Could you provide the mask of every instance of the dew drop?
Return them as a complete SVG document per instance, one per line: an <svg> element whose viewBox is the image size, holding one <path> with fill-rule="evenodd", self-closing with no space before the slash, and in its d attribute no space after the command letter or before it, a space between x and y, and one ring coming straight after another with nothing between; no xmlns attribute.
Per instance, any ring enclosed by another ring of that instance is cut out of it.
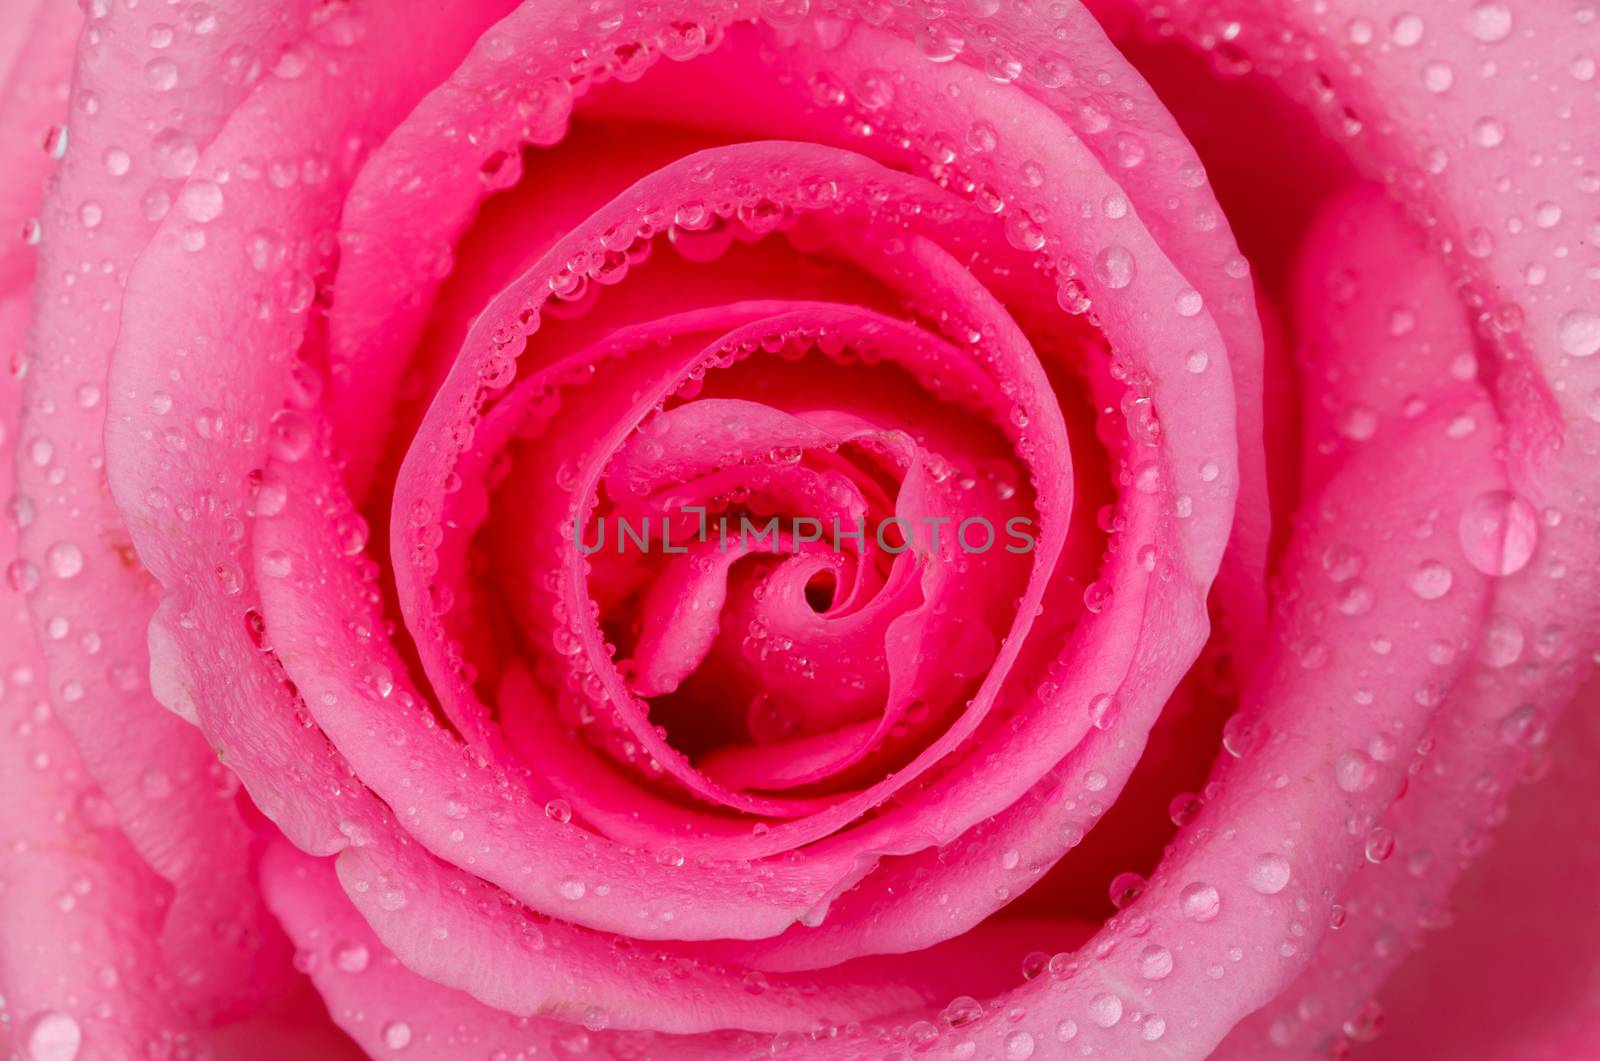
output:
<svg viewBox="0 0 1600 1061"><path fill-rule="evenodd" d="M1397 46L1410 47L1415 45L1421 40L1424 33L1424 23L1420 17L1411 13L1402 13L1393 19L1390 26L1390 37Z"/></svg>
<svg viewBox="0 0 1600 1061"><path fill-rule="evenodd" d="M362 943L355 941L346 941L336 945L331 952L334 967L347 974L356 974L366 970L370 960L370 950Z"/></svg>
<svg viewBox="0 0 1600 1061"><path fill-rule="evenodd" d="M1032 1034L1024 1030L1018 1030L1007 1037L1005 1048L1005 1058L1009 1061L1026 1061L1034 1056L1035 1050L1035 1041Z"/></svg>
<svg viewBox="0 0 1600 1061"><path fill-rule="evenodd" d="M1078 278L1069 276L1062 281L1057 290L1057 302L1062 309L1072 315L1080 315L1088 311L1092 304L1084 284Z"/></svg>
<svg viewBox="0 0 1600 1061"><path fill-rule="evenodd" d="M951 1001L944 1009L941 1014L943 1020L952 1027L958 1028L972 1023L982 1017L984 1010L982 1003L970 996L959 996Z"/></svg>
<svg viewBox="0 0 1600 1061"><path fill-rule="evenodd" d="M144 68L147 82L154 90L162 92L169 91L177 85L179 78L179 70L176 64L171 59L158 58L150 61Z"/></svg>
<svg viewBox="0 0 1600 1061"><path fill-rule="evenodd" d="M1370 757L1361 751L1347 750L1339 755L1335 763L1335 778L1338 785L1345 792L1354 793L1366 790L1377 780L1377 767Z"/></svg>
<svg viewBox="0 0 1600 1061"><path fill-rule="evenodd" d="M800 25L809 14L810 0L762 0L759 10L762 19L776 28L790 28Z"/></svg>
<svg viewBox="0 0 1600 1061"><path fill-rule="evenodd" d="M152 142L152 157L157 173L164 178L179 179L188 177L198 164L199 154L198 148L192 139L177 129L167 129L156 135Z"/></svg>
<svg viewBox="0 0 1600 1061"><path fill-rule="evenodd" d="M1498 616L1490 620L1478 651L1478 658L1487 665L1499 669L1510 666L1519 660L1524 649L1525 637L1519 624L1513 618Z"/></svg>
<svg viewBox="0 0 1600 1061"><path fill-rule="evenodd" d="M1166 978L1174 969L1174 959L1170 950L1158 944L1151 943L1144 946L1139 953L1138 964L1140 975L1146 980L1160 980Z"/></svg>
<svg viewBox="0 0 1600 1061"><path fill-rule="evenodd" d="M1453 573L1447 565L1435 560L1429 560L1420 564L1410 581L1413 592L1423 600L1436 600L1448 593L1453 583Z"/></svg>
<svg viewBox="0 0 1600 1061"><path fill-rule="evenodd" d="M1118 289L1127 287L1133 281L1136 270L1136 262L1131 252L1121 245L1111 245L1101 250L1095 259L1095 275L1107 288Z"/></svg>
<svg viewBox="0 0 1600 1061"><path fill-rule="evenodd" d="M81 550L75 545L69 542L58 542L49 547L46 553L46 565L52 574L63 580L74 578L82 571L84 560Z"/></svg>
<svg viewBox="0 0 1600 1061"><path fill-rule="evenodd" d="M1492 576L1510 576L1525 567L1531 558L1538 540L1538 517L1531 504L1507 491L1493 490L1481 494L1466 506L1461 515L1458 527L1459 537L1464 554L1475 569Z"/></svg>
<svg viewBox="0 0 1600 1061"><path fill-rule="evenodd" d="M1115 909L1122 909L1139 897L1146 887L1146 881L1141 875L1131 872L1124 872L1116 875L1110 883L1108 890L1110 900Z"/></svg>
<svg viewBox="0 0 1600 1061"><path fill-rule="evenodd" d="M1250 716L1235 714L1229 717L1223 726L1222 741L1225 750L1235 758L1242 758L1259 748L1266 738L1266 732L1263 726Z"/></svg>
<svg viewBox="0 0 1600 1061"><path fill-rule="evenodd" d="M1436 93L1442 93L1448 91L1454 83L1454 69L1446 63L1435 61L1425 65L1423 71L1424 86L1430 91Z"/></svg>
<svg viewBox="0 0 1600 1061"><path fill-rule="evenodd" d="M1182 827L1195 818L1203 808L1203 802L1198 795L1190 793L1181 793L1171 799L1168 806L1169 817L1173 824Z"/></svg>
<svg viewBox="0 0 1600 1061"><path fill-rule="evenodd" d="M1512 16L1510 11L1504 4L1497 2L1486 2L1475 5L1470 11L1467 18L1468 30L1473 37L1484 43L1495 43L1503 40L1510 34L1512 26Z"/></svg>
<svg viewBox="0 0 1600 1061"><path fill-rule="evenodd" d="M1007 216L1005 230L1008 242L1019 250L1036 251L1044 247L1046 240L1045 233L1026 211L1018 210Z"/></svg>
<svg viewBox="0 0 1600 1061"><path fill-rule="evenodd" d="M1281 892L1287 885L1291 876L1291 866L1284 857L1275 853L1266 853L1257 857L1249 872L1249 882L1252 888L1261 894L1272 895Z"/></svg>
<svg viewBox="0 0 1600 1061"><path fill-rule="evenodd" d="M26 1037L27 1061L73 1061L78 1057L82 1044L82 1030L76 1019L67 1014L58 1012L46 1012L35 1019Z"/></svg>
<svg viewBox="0 0 1600 1061"><path fill-rule="evenodd" d="M188 218L199 223L205 223L216 219L223 212L224 198L221 187L211 180L195 180L184 187L179 197L179 202Z"/></svg>
<svg viewBox="0 0 1600 1061"><path fill-rule="evenodd" d="M993 124L983 119L978 119L969 126L965 138L967 145L975 152L984 153L994 150L998 142L998 134Z"/></svg>
<svg viewBox="0 0 1600 1061"><path fill-rule="evenodd" d="M1567 313L1559 321L1559 336L1561 349L1567 354L1577 357L1590 357L1600 350L1600 313L1585 310Z"/></svg>
<svg viewBox="0 0 1600 1061"><path fill-rule="evenodd" d="M1504 123L1493 117L1482 117L1474 125L1472 131L1472 140L1479 146L1487 148L1496 147L1504 141L1506 131Z"/></svg>
<svg viewBox="0 0 1600 1061"><path fill-rule="evenodd" d="M272 418L270 426L270 449L274 457L289 463L298 462L310 449L314 436L314 428L310 419L302 413L291 409L280 409Z"/></svg>
<svg viewBox="0 0 1600 1061"><path fill-rule="evenodd" d="M1179 900L1180 909L1185 916L1197 922L1208 922L1216 918L1220 911L1220 896L1216 888L1203 882L1194 882L1185 886L1180 893Z"/></svg>
<svg viewBox="0 0 1600 1061"><path fill-rule="evenodd" d="M1095 996L1089 1001L1089 1017L1099 1027L1106 1028L1114 1027L1122 1018L1124 1006L1121 998L1109 991Z"/></svg>
<svg viewBox="0 0 1600 1061"><path fill-rule="evenodd" d="M395 1021L385 1026L382 1032L382 1038L385 1046L392 1050L400 1050L406 1048L412 1041L413 1035L411 1027L405 1021Z"/></svg>

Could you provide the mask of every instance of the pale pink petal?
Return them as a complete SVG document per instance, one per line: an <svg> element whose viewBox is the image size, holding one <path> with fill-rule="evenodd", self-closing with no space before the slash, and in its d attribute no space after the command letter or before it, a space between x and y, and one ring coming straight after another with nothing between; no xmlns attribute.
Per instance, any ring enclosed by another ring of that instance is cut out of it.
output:
<svg viewBox="0 0 1600 1061"><path fill-rule="evenodd" d="M307 5L217 4L207 25L183 24L165 51L149 43L164 15L154 9L101 8L79 43L65 153L43 208L37 311L31 327L20 432L19 490L30 502L31 519L20 534L20 562L39 583L27 599L47 662L50 698L134 847L176 890L166 940L201 1011L211 1019L254 1004L251 995L270 988L271 976L244 983L232 975L241 963L287 966L245 874L248 833L235 807L233 782L198 732L159 706L149 693L145 623L154 605L150 581L139 566L105 486L104 453L99 443L106 419L107 368L127 271L156 228L151 216L168 208L198 155L246 92L250 63L234 43L277 49L302 31ZM228 945L219 945L216 924L235 924ZM103 266L79 273L85 260ZM48 635L64 625L72 636Z"/></svg>
<svg viewBox="0 0 1600 1061"><path fill-rule="evenodd" d="M1356 1057L1401 1059L1435 1054L1470 1061L1549 1061L1592 1055L1600 1045L1600 996L1595 987L1596 920L1580 915L1593 907L1593 883L1600 874L1600 850L1594 842L1600 798L1600 773L1592 769L1600 750L1600 690L1592 678L1556 726L1528 735L1535 750L1523 777L1533 783L1513 793L1490 852L1463 874L1446 907L1430 919L1421 950L1410 952L1377 996L1384 1029L1375 1043L1357 1050Z"/></svg>
<svg viewBox="0 0 1600 1061"><path fill-rule="evenodd" d="M9 578L0 591L0 761L0 997L5 999L7 1043L21 1057L132 1056L151 1043L195 1043L197 1028L161 942L170 889L143 861L120 830L116 815L50 707L44 658L35 639L24 597ZM30 306L24 292L0 295L0 345L20 342ZM15 432L9 424L0 429L0 495L12 496ZM21 387L9 372L0 381L0 408L14 409ZM14 556L17 529L9 518L0 527L0 555Z"/></svg>
<svg viewBox="0 0 1600 1061"><path fill-rule="evenodd" d="M336 216L342 191L358 159L325 157L325 145L381 136L451 64L495 13L488 1L465 6L445 31L420 39L401 15L371 19L350 11L324 20L262 79L205 150L183 166L187 183L170 185L173 203L127 281L124 313L107 391L114 408L107 425L108 476L143 563L166 591L151 627L152 671L158 694L176 710L194 717L266 814L310 850L335 850L346 842L340 822L356 822L371 809L360 789L350 789L324 740L295 722L292 697L264 642L239 532L252 509L272 502L272 487L249 475L266 460L269 439L280 448L293 443L293 423L268 423L290 393L314 401L314 375L292 373L317 275L330 248L313 235ZM218 375L178 369L192 358L224 370ZM213 463L230 469L221 495ZM257 42L273 40L242 20L236 29L253 31ZM230 352L224 360L210 353L222 345ZM281 161L263 162L263 146Z"/></svg>

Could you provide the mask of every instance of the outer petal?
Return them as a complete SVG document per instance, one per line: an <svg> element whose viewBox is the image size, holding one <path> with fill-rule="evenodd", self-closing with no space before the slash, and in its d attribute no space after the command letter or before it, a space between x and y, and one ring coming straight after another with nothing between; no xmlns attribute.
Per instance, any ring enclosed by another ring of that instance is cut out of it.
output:
<svg viewBox="0 0 1600 1061"><path fill-rule="evenodd" d="M259 619L239 556L242 531L263 485L249 474L265 462L269 437L282 447L289 428L267 423L291 389L291 356L304 339L313 281L330 247L318 236L331 222L356 159L322 155L327 143L359 145L386 130L453 61L496 9L490 2L462 6L446 32L419 39L405 15L339 9L276 66L191 168L195 175L175 197L184 208L167 214L127 283L126 304L109 389L113 409L107 425L108 476L142 560L166 591L150 633L157 693L175 710L195 719L241 778L258 806L308 850L335 850L346 842L339 823L354 825L375 809L348 786L324 743L293 720L293 699L260 638ZM224 346L230 353L223 374L193 372L185 364ZM295 393L305 400L310 384L301 373ZM220 461L226 476L205 461Z"/></svg>
<svg viewBox="0 0 1600 1061"><path fill-rule="evenodd" d="M1508 487L1539 515L1538 548L1529 567L1501 582L1476 668L1455 693L1428 740L1429 764L1387 827L1412 851L1426 886L1380 885L1379 875L1351 882L1351 925L1289 1000L1315 996L1321 1005L1309 1022L1277 1006L1238 1033L1240 1050L1268 1050L1266 1034L1297 1042L1373 1035L1376 1015L1367 1003L1401 943L1433 920L1461 864L1479 852L1526 752L1520 742L1546 726L1577 686L1597 628L1593 454L1599 449L1592 398L1600 377L1594 283L1600 252L1582 230L1591 223L1600 96L1594 90L1595 13L1584 5L1424 5L1400 14L1372 2L1341 2L1316 8L1252 5L1231 48L1303 95L1309 105L1349 139L1358 164L1383 179L1424 225L1490 352L1481 361L1507 429ZM1175 28L1198 43L1215 42L1216 24L1196 5L1176 9ZM1528 708L1501 736L1489 722ZM1401 894L1403 902L1378 904L1384 892Z"/></svg>
<svg viewBox="0 0 1600 1061"><path fill-rule="evenodd" d="M1589 1056L1600 1050L1600 993L1596 987L1600 924L1586 914L1594 905L1594 882L1600 874L1599 822L1600 774L1592 768L1600 752L1600 692L1592 679L1543 742L1543 733L1529 734L1536 745L1529 786L1511 794L1506 819L1489 854L1468 869L1450 895L1449 922L1424 938L1424 946L1404 960L1377 997L1387 1020L1378 1042L1360 1049L1356 1056L1399 1059L1437 1054L1469 1061L1546 1061Z"/></svg>
<svg viewBox="0 0 1600 1061"><path fill-rule="evenodd" d="M1361 1040L1375 1034L1378 1017L1368 997L1423 929L1442 922L1450 888L1464 865L1483 850L1529 747L1543 741L1551 717L1569 693L1572 647L1543 618L1565 608L1563 579L1552 579L1550 546L1537 540L1550 530L1519 492L1531 487L1509 467L1506 489L1479 496L1446 531L1464 559L1497 573L1485 622L1469 642L1428 647L1434 657L1473 655L1423 739L1409 790L1384 818L1381 827L1394 843L1394 857L1349 880L1336 901L1341 929L1319 950L1314 963L1283 997L1237 1030L1227 1049L1243 1054L1343 1036ZM1301 293L1304 318L1324 324L1309 333L1323 337L1308 358L1306 377L1321 380L1326 402L1307 419L1314 438L1340 437L1318 460L1336 465L1364 447L1364 418L1413 411L1426 399L1425 379L1476 376L1471 339L1441 262L1427 258L1401 266L1402 258L1376 248L1417 245L1396 207L1368 189L1336 203L1307 246ZM1342 608L1356 607L1370 589L1362 577L1346 580ZM1457 433L1481 431L1481 413L1454 425ZM1526 530L1507 536L1505 519ZM1330 287L1345 292L1344 300L1330 299Z"/></svg>
<svg viewBox="0 0 1600 1061"><path fill-rule="evenodd" d="M38 585L28 600L48 667L49 696L137 851L176 889L166 943L202 1013L215 1017L235 1007L241 984L254 993L271 987L272 976L243 982L233 975L240 962L253 963L275 939L245 874L248 831L237 813L233 785L197 732L161 708L148 692L144 618L151 610L150 583L131 554L122 523L106 489L102 446L108 357L117 333L126 273L195 161L195 152L214 135L263 62L245 43L274 52L303 28L308 4L223 3L168 30L169 46L156 49L163 13L148 5L137 10L104 5L80 41L65 156L41 215L43 238L20 437L17 485L32 515L20 539L21 565ZM233 924L230 946L218 946L213 925Z"/></svg>
<svg viewBox="0 0 1600 1061"><path fill-rule="evenodd" d="M0 998L4 998L9 1044L22 1056L134 1056L152 1043L199 1045L195 1026L183 1005L159 939L170 893L124 838L106 798L86 770L70 737L53 715L45 684L46 670L22 596L9 581L0 591L0 817ZM0 344L11 346L21 340L29 306L24 293L0 294ZM14 429L0 425L0 496L11 496ZM9 372L0 381L0 407L14 408L20 386ZM0 556L15 554L15 526L9 519L0 525Z"/></svg>

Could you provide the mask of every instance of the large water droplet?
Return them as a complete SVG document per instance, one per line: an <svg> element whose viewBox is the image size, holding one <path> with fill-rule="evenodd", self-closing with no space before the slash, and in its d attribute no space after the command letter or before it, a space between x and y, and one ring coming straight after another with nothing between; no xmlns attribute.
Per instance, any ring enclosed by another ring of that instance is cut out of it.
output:
<svg viewBox="0 0 1600 1061"><path fill-rule="evenodd" d="M785 28L797 26L804 21L809 11L809 0L762 0L759 10L762 19L777 28Z"/></svg>
<svg viewBox="0 0 1600 1061"><path fill-rule="evenodd" d="M1035 1055L1035 1041L1032 1034L1024 1030L1019 1030L1011 1034L1006 1040L1005 1055L1007 1061L1027 1061Z"/></svg>
<svg viewBox="0 0 1600 1061"><path fill-rule="evenodd" d="M1503 40L1510 34L1512 26L1512 16L1510 11L1504 4L1496 2L1486 2L1475 5L1470 11L1467 20L1468 30L1475 39L1487 43L1493 43Z"/></svg>
<svg viewBox="0 0 1600 1061"><path fill-rule="evenodd" d="M1138 964L1141 976L1149 980L1162 980L1173 971L1174 965L1173 955L1169 949L1158 944L1151 943L1144 946L1139 955Z"/></svg>
<svg viewBox="0 0 1600 1061"><path fill-rule="evenodd" d="M1417 596L1425 600L1435 600L1448 593L1453 583L1453 573L1447 565L1435 560L1431 560L1421 563L1411 578L1411 587Z"/></svg>
<svg viewBox="0 0 1600 1061"><path fill-rule="evenodd" d="M413 1036L411 1027L405 1021L396 1021L386 1025L382 1032L383 1043L388 1049L395 1050L403 1049L411 1043Z"/></svg>
<svg viewBox="0 0 1600 1061"><path fill-rule="evenodd" d="M370 950L362 943L355 941L347 941L336 945L331 953L334 966L342 972L350 974L360 973L367 968L370 960Z"/></svg>
<svg viewBox="0 0 1600 1061"><path fill-rule="evenodd" d="M1600 313L1585 310L1566 313L1559 322L1559 337L1562 350L1571 356L1582 357L1593 356L1600 348Z"/></svg>
<svg viewBox="0 0 1600 1061"><path fill-rule="evenodd" d="M1335 764L1335 776L1338 786L1345 792L1354 793L1362 791L1372 786L1377 777L1377 767L1371 758L1362 751L1350 750L1340 754Z"/></svg>
<svg viewBox="0 0 1600 1061"><path fill-rule="evenodd" d="M179 201L189 219L201 223L210 222L222 214L224 203L224 195L220 186L211 180L196 180L185 186L179 197Z"/></svg>
<svg viewBox="0 0 1600 1061"><path fill-rule="evenodd" d="M1197 922L1207 922L1216 918L1220 911L1220 896L1216 888L1203 882L1194 882L1184 887L1179 896L1179 906L1184 915Z"/></svg>
<svg viewBox="0 0 1600 1061"><path fill-rule="evenodd" d="M52 545L46 552L46 564L52 574L61 579L69 579L75 577L82 571L84 559L81 550L75 545L69 542L59 542Z"/></svg>
<svg viewBox="0 0 1600 1061"><path fill-rule="evenodd" d="M1119 245L1111 245L1101 250L1095 259L1095 275L1107 288L1118 289L1126 287L1133 281L1136 270L1135 258L1130 251Z"/></svg>
<svg viewBox="0 0 1600 1061"><path fill-rule="evenodd" d="M1528 502L1503 489L1482 493L1465 507L1460 518L1458 529L1463 552L1474 568L1488 575L1501 576L1513 574L1527 565L1536 547L1539 532L1537 513Z"/></svg>
<svg viewBox="0 0 1600 1061"><path fill-rule="evenodd" d="M25 1041L26 1057L29 1061L73 1061L78 1057L82 1044L82 1030L76 1019L67 1014L56 1012L47 1012L35 1019Z"/></svg>
<svg viewBox="0 0 1600 1061"><path fill-rule="evenodd" d="M1288 884L1291 874L1291 866L1284 857L1275 853L1264 853L1256 859L1249 872L1249 882L1254 890L1262 894L1272 895L1281 892Z"/></svg>

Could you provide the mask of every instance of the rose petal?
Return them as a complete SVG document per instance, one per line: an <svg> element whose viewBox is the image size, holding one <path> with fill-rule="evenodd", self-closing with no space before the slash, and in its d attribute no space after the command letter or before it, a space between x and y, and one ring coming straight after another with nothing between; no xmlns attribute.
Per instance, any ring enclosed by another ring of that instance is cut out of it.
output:
<svg viewBox="0 0 1600 1061"><path fill-rule="evenodd" d="M273 982L268 975L244 985L232 975L240 963L283 963L264 913L245 879L248 836L216 757L194 730L159 707L144 687L146 651L143 625L128 618L150 613L149 583L137 566L105 489L100 440L105 420L106 364L117 330L125 273L155 228L147 212L177 192L172 169L194 166L189 154L211 138L246 89L240 77L229 77L224 56L233 43L249 40L270 48L289 40L303 28L306 4L280 5L270 11L247 4L217 4L211 40L187 26L165 53L149 43L159 12L106 9L80 43L73 81L69 145L43 209L40 286L27 354L29 367L19 431L29 458L18 462L18 490L32 502L33 518L20 534L20 556L41 579L29 602L49 671L52 703L135 848L176 890L165 943L191 990L193 1004L208 1018L251 1006ZM220 946L212 929L218 923L238 925L230 946ZM64 624L73 636L51 636L48 628ZM85 260L102 266L79 274ZM184 120L168 127L173 112Z"/></svg>
<svg viewBox="0 0 1600 1061"><path fill-rule="evenodd" d="M8 1045L21 1056L50 1057L89 1051L132 1055L152 1043L189 1039L196 1031L186 997L172 990L169 957L161 945L166 899L165 887L120 832L113 809L84 767L70 736L52 715L47 696L45 661L36 642L24 597L9 581L0 591L0 725L8 737L0 747L0 996L6 1000ZM0 295L0 342L12 348L22 340L30 307L25 291ZM12 496L15 431L0 431L0 495ZM22 387L9 372L0 381L0 407L15 407ZM0 525L0 555L14 555L16 528L10 519Z"/></svg>
<svg viewBox="0 0 1600 1061"><path fill-rule="evenodd" d="M496 12L492 1L459 7L460 17L424 41L405 29L406 17L366 19L349 12L321 23L230 120L192 167L200 176L182 187L202 217L218 203L204 175L228 171L237 182L222 194L220 215L198 222L186 208L168 213L126 284L126 301L109 390L113 411L106 426L109 479L144 564L168 591L152 624L152 665L167 696L181 696L264 812L309 850L335 851L347 841L339 825L358 822L373 809L359 789L350 789L324 742L294 721L292 698L259 638L261 632L236 529L273 487L253 481L249 473L266 461L269 419L290 387L291 366L280 351L297 349L305 331L306 289L324 263L314 233L334 219L351 160L331 169L316 154L327 145L380 136L445 71ZM236 355L209 361L221 374L191 373L178 365L223 343ZM263 167L258 152L268 144L281 158L310 158L306 167ZM260 26L241 20L238 26L270 41ZM191 508L203 494L216 503Z"/></svg>
<svg viewBox="0 0 1600 1061"><path fill-rule="evenodd" d="M1227 1047L1246 1052L1266 1037L1275 1042L1313 1041L1340 1029L1359 1039L1371 1035L1369 996L1406 951L1401 942L1437 922L1458 873L1488 842L1488 830L1525 755L1569 692L1566 679L1552 680L1551 665L1516 667L1528 631L1538 631L1566 590L1529 566L1493 580L1487 616L1466 646L1445 645L1450 654L1471 650L1473 657L1426 733L1427 764L1407 794L1381 821L1395 848L1395 857L1350 880L1337 899L1345 922L1283 998L1238 1028ZM1348 423L1352 402L1388 418L1413 415L1439 380L1475 376L1477 362L1461 359L1471 340L1443 264L1427 257L1395 207L1369 190L1332 205L1307 246L1301 286L1308 316L1327 322L1313 333L1329 337L1310 362L1338 375L1314 431ZM1528 561L1528 554L1467 552L1459 537L1483 517L1481 503L1443 526L1463 570L1490 559ZM1323 1000L1325 1016L1307 1022L1286 1006L1311 993ZM1451 433L1484 430L1485 413L1473 413L1453 420ZM1338 304L1323 297L1329 277L1355 293ZM1555 662L1573 650L1552 640L1546 646ZM1525 490L1515 463L1505 486ZM1367 237L1359 242L1345 237L1353 227ZM1393 252L1409 245L1414 260ZM1353 606L1349 587L1340 607ZM1345 441L1348 450L1366 443ZM1485 492L1487 498L1516 496Z"/></svg>

